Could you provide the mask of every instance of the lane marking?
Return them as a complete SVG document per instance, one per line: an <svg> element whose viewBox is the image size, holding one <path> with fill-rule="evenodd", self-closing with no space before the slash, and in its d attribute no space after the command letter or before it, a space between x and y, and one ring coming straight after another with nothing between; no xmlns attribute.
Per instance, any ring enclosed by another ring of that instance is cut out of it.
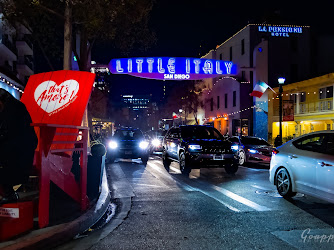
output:
<svg viewBox="0 0 334 250"><path fill-rule="evenodd" d="M208 192L205 191L191 186L185 183L181 183L174 178L172 177L168 174L172 179L184 187L185 190L190 191L196 191L201 193L215 200L225 206L229 209L236 212L241 212L240 210L232 206L218 198ZM172 170L177 172L181 173L180 170L173 167L170 167ZM161 169L157 169L158 167L154 165L154 167L150 164L153 168L158 170L161 174L162 173ZM159 162L161 161L157 162L159 165L163 165L163 164ZM168 173L164 171L164 175Z"/></svg>
<svg viewBox="0 0 334 250"><path fill-rule="evenodd" d="M260 205L237 194L230 191L224 188L214 185L210 185L212 189L213 189L230 198L251 208L252 208L257 211L270 211L273 210L265 206ZM201 190L202 189L195 188L187 184L186 185L188 186L194 190L194 191L198 191L216 200L230 209L237 212L240 212L240 210L224 202L205 191ZM180 172L179 170L173 167L169 167L174 171L176 171ZM157 162L159 165L163 163ZM256 172L259 169L255 169ZM157 166L154 167L157 168ZM259 170L262 171L262 170L263 169Z"/></svg>
<svg viewBox="0 0 334 250"><path fill-rule="evenodd" d="M225 206L229 209L236 212L241 212L240 210L232 206L218 198L211 194L203 190L195 188L193 188L195 192L196 191L201 192L203 194L215 200Z"/></svg>
<svg viewBox="0 0 334 250"><path fill-rule="evenodd" d="M236 201L254 209L257 211L271 211L271 209L265 206L260 205L256 203L238 195L226 189L213 185L212 184L212 188L230 198Z"/></svg>
<svg viewBox="0 0 334 250"><path fill-rule="evenodd" d="M268 188L257 185L250 185L253 187L257 189L266 190L270 190L272 189L268 189Z"/></svg>
<svg viewBox="0 0 334 250"><path fill-rule="evenodd" d="M238 166L241 168L247 169L253 171L262 172L269 171L269 169L258 169L250 168L242 166Z"/></svg>
<svg viewBox="0 0 334 250"><path fill-rule="evenodd" d="M151 187L155 187L162 188L163 186L154 185L148 184L135 184L136 186L140 186Z"/></svg>

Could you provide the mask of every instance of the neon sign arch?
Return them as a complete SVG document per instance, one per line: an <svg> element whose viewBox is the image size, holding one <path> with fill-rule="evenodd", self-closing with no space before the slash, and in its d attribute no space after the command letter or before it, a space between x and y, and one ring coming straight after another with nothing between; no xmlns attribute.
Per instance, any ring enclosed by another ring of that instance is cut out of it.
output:
<svg viewBox="0 0 334 250"><path fill-rule="evenodd" d="M129 74L137 77L161 80L196 80L216 77L222 75L236 75L237 71L237 66L230 61L226 61L209 59L189 58L181 57L140 57L136 58L128 58L112 59L109 64L110 72L114 74Z"/></svg>

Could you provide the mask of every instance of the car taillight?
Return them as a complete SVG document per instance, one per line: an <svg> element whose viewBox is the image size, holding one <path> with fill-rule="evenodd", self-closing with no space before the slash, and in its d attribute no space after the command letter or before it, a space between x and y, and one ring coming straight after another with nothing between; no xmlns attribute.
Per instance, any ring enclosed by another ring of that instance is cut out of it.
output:
<svg viewBox="0 0 334 250"><path fill-rule="evenodd" d="M273 149L272 154L275 155L279 153L280 152L276 149Z"/></svg>

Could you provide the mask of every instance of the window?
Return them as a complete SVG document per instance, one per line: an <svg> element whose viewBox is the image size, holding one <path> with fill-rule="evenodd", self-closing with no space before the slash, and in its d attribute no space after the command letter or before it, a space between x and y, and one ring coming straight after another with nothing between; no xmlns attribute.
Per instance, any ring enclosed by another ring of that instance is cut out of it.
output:
<svg viewBox="0 0 334 250"><path fill-rule="evenodd" d="M246 81L245 75L245 71L241 71L242 75L241 73L241 77L242 81Z"/></svg>
<svg viewBox="0 0 334 250"><path fill-rule="evenodd" d="M180 133L178 128L176 129L174 129L171 133L171 137L174 138L180 138Z"/></svg>
<svg viewBox="0 0 334 250"><path fill-rule="evenodd" d="M222 60L223 54L221 53L220 52L219 59Z"/></svg>
<svg viewBox="0 0 334 250"><path fill-rule="evenodd" d="M319 152L319 153L323 151L323 143L325 135L326 134L318 134L314 135L308 136L294 142L293 143L294 146L299 149L304 150L315 152Z"/></svg>
<svg viewBox="0 0 334 250"><path fill-rule="evenodd" d="M231 62L233 58L232 53L232 47L230 47L230 60Z"/></svg>
<svg viewBox="0 0 334 250"><path fill-rule="evenodd" d="M244 55L245 51L245 42L243 38L241 41L241 55Z"/></svg>
<svg viewBox="0 0 334 250"><path fill-rule="evenodd" d="M226 92L225 97L225 101L224 99L225 103L225 108L228 108L228 95Z"/></svg>
<svg viewBox="0 0 334 250"><path fill-rule="evenodd" d="M236 91L233 91L233 107L237 106L236 105Z"/></svg>
<svg viewBox="0 0 334 250"><path fill-rule="evenodd" d="M221 108L220 107L220 96L217 96L217 109Z"/></svg>
<svg viewBox="0 0 334 250"><path fill-rule="evenodd" d="M253 83L253 71L250 71L249 74L249 81L252 85Z"/></svg>
<svg viewBox="0 0 334 250"><path fill-rule="evenodd" d="M229 141L235 143L239 143L239 141L238 137L232 137L228 139Z"/></svg>
<svg viewBox="0 0 334 250"><path fill-rule="evenodd" d="M303 92L299 94L300 102L305 102L306 100L306 92Z"/></svg>
<svg viewBox="0 0 334 250"><path fill-rule="evenodd" d="M326 87L326 98L332 98L333 96L333 86L328 86L330 87Z"/></svg>
<svg viewBox="0 0 334 250"><path fill-rule="evenodd" d="M326 134L324 144L324 152L325 154L334 155L334 134Z"/></svg>
<svg viewBox="0 0 334 250"><path fill-rule="evenodd" d="M333 86L327 86L329 87L320 88L319 91L319 99L332 98L333 96Z"/></svg>
<svg viewBox="0 0 334 250"><path fill-rule="evenodd" d="M211 98L210 101L210 108L212 112L213 110L213 98Z"/></svg>
<svg viewBox="0 0 334 250"><path fill-rule="evenodd" d="M200 126L187 126L181 128L181 133L183 138L202 139L223 139L222 135L220 134L218 130L212 127Z"/></svg>

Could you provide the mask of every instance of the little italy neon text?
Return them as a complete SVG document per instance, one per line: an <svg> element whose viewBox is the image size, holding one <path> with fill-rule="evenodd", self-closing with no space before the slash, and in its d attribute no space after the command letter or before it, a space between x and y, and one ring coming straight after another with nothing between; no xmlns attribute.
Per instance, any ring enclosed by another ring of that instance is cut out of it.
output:
<svg viewBox="0 0 334 250"><path fill-rule="evenodd" d="M128 74L140 77L146 78L168 80L189 80L213 77L217 75L232 75L236 74L236 65L229 61L216 60L210 59L187 58L173 57L161 57L157 58L153 57L130 58L114 59L109 63L110 72L116 74Z"/></svg>

